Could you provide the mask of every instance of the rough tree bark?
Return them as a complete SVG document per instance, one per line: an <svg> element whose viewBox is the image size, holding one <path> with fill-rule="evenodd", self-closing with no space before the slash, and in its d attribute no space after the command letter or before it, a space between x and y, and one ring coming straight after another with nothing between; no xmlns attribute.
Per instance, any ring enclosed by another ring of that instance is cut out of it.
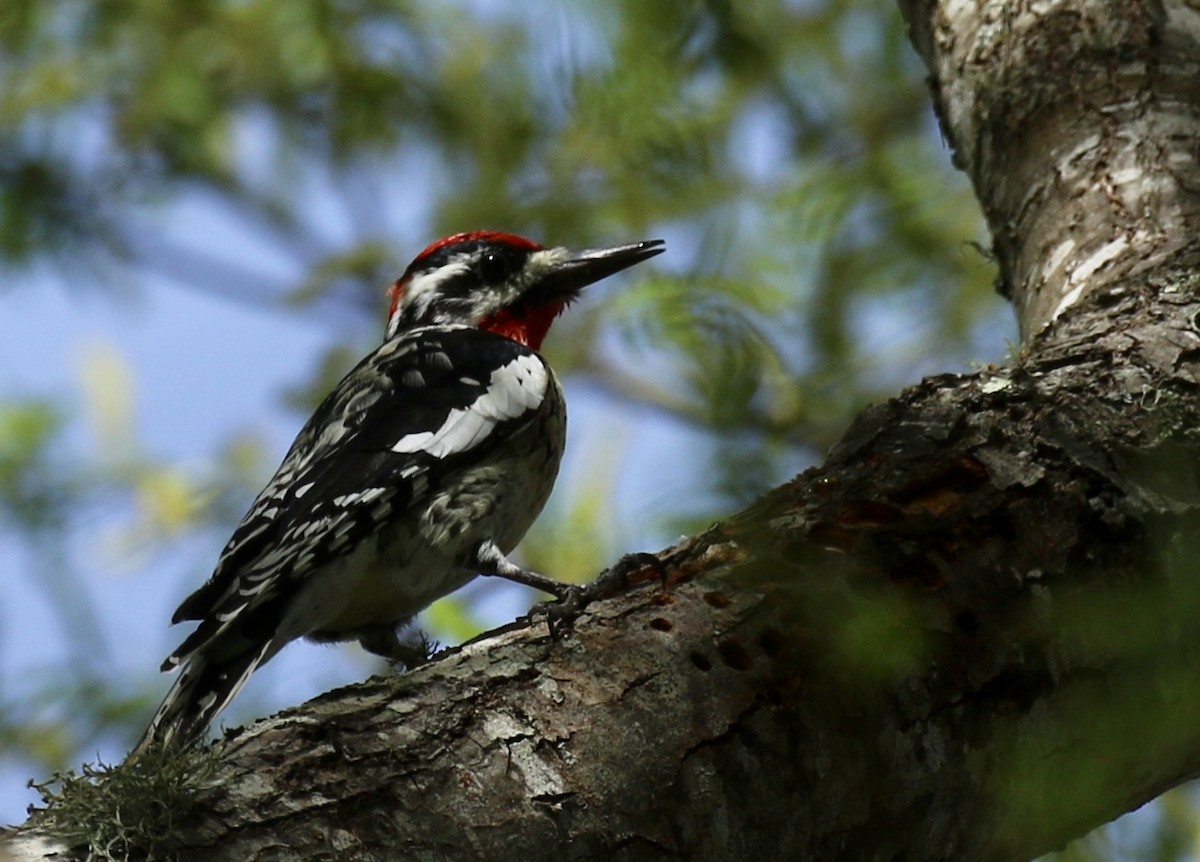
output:
<svg viewBox="0 0 1200 862"><path fill-rule="evenodd" d="M223 765L198 815L181 826L184 860L663 859L1028 859L1113 818L1200 772L1200 460L1200 7L1195 0L901 0L914 44L928 66L935 105L958 165L970 175L990 224L1001 284L1020 316L1024 353L1007 367L929 379L859 417L828 459L745 511L666 552L667 581L646 570L630 592L592 606L567 640L551 642L543 625L510 628L411 674L337 690L223 742Z"/></svg>

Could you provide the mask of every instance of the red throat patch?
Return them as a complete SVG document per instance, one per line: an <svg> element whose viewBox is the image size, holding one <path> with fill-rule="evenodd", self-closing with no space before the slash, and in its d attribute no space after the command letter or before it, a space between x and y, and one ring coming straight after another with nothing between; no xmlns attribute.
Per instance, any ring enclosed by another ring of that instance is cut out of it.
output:
<svg viewBox="0 0 1200 862"><path fill-rule="evenodd" d="M565 309L565 302L560 300L515 312L510 308L506 308L495 314L485 318L479 324L479 329L497 334L517 342L534 351L540 350L543 341L553 321Z"/></svg>

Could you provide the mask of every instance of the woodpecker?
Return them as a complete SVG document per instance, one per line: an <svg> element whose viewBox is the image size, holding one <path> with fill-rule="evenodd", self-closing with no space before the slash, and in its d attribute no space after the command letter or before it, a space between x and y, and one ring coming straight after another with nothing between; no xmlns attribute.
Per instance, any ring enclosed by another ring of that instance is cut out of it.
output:
<svg viewBox="0 0 1200 862"><path fill-rule="evenodd" d="M371 653L412 664L414 648L399 641L398 631L426 606L481 574L500 576L566 597L566 585L522 568L507 558L546 503L557 473L565 440L565 401L553 371L538 351L553 321L586 286L665 251L661 240L583 251L544 247L521 237L491 230L452 235L426 247L391 287L386 336L381 346L357 364L319 405L223 549L211 578L181 603L171 622L198 621L198 626L162 664L163 672L182 668L135 750L195 744L252 673L292 640L302 637L318 642L356 640Z"/></svg>

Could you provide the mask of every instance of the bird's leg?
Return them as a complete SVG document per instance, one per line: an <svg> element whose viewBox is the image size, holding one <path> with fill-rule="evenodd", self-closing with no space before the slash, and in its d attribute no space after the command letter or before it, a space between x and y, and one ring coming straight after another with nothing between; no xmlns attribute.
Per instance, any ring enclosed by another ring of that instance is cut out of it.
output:
<svg viewBox="0 0 1200 862"><path fill-rule="evenodd" d="M554 595L558 601L539 606L546 613L547 623L552 636L558 637L591 602L617 594L628 587L631 574L647 566L652 566L663 574L662 562L650 553L631 553L624 556L586 585L568 584L519 567L510 561L491 541L482 544L477 551L475 563L480 574L500 577Z"/></svg>
<svg viewBox="0 0 1200 862"><path fill-rule="evenodd" d="M591 599L585 596L585 588L579 585L565 583L522 568L511 562L495 544L489 540L479 545L473 567L482 575L497 576L551 594L558 600L548 607L560 609L558 613L552 614L547 608L547 623L552 637L557 638L562 630L561 620L577 616Z"/></svg>
<svg viewBox="0 0 1200 862"><path fill-rule="evenodd" d="M572 593L581 589L578 585L568 584L520 567L510 561L505 555L491 540L482 543L476 550L471 566L481 575L498 577L551 594L561 601L566 601Z"/></svg>

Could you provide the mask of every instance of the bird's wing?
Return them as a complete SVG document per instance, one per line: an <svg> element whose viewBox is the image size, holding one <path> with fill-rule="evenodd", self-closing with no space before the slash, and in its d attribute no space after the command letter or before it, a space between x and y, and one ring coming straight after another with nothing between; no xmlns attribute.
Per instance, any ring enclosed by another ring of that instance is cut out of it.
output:
<svg viewBox="0 0 1200 862"><path fill-rule="evenodd" d="M468 327L427 327L390 340L351 371L317 409L224 548L211 578L180 605L172 621L201 620L199 628L163 663L164 670L176 666L203 645L232 628L251 640L270 639L299 583L313 570L352 549L398 510L420 506L442 475L507 439L535 416L553 383L551 371L539 355L514 341Z"/></svg>

